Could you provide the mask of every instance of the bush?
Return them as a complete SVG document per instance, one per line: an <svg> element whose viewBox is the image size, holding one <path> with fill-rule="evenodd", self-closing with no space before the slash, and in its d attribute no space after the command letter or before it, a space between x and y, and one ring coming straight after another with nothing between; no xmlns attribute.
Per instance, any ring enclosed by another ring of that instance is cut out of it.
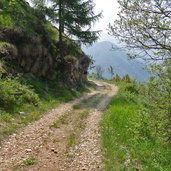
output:
<svg viewBox="0 0 171 171"><path fill-rule="evenodd" d="M105 166L104 171L113 171L117 170L122 171L131 171L135 170L148 171L170 171L171 165L171 148L164 143L160 141L158 141L158 137L154 129L149 123L153 125L152 121L151 116L147 113L140 114L141 103L134 103L141 100L141 96L137 96L136 93L129 97L128 92L131 95L130 91L125 91L123 85L120 86L118 94L114 97L108 106L108 108L104 115L100 124L101 137L101 141L103 146L102 150L103 150ZM153 112L155 115L156 110L153 107ZM128 100L133 97L132 101ZM141 116L145 116L143 120ZM161 113L156 113L157 116ZM160 123L164 122L161 119Z"/></svg>
<svg viewBox="0 0 171 171"><path fill-rule="evenodd" d="M117 83L121 82L121 78L117 73L116 75L113 79L115 83Z"/></svg>
<svg viewBox="0 0 171 171"><path fill-rule="evenodd" d="M34 91L25 86L20 84L17 80L13 80L9 78L4 80L0 79L0 108L4 109L7 111L13 111L14 109L14 108L22 106L25 104L31 104L37 106L39 103L39 98L34 92Z"/></svg>
<svg viewBox="0 0 171 171"><path fill-rule="evenodd" d="M158 137L159 140L170 143L171 145L171 65L171 61L165 61L164 63L158 66L153 66L151 70L155 73L155 77L151 77L146 88L145 94L146 100L144 104L144 107L142 111L143 125L142 126L144 129L149 128L153 134L150 136L154 137Z"/></svg>
<svg viewBox="0 0 171 171"><path fill-rule="evenodd" d="M0 15L0 26L5 26L6 27L13 26L13 23L11 17L8 15Z"/></svg>
<svg viewBox="0 0 171 171"><path fill-rule="evenodd" d="M138 84L135 82L131 82L133 83L126 83L124 87L125 91L128 92L135 94L138 94L139 90L138 89Z"/></svg>
<svg viewBox="0 0 171 171"><path fill-rule="evenodd" d="M127 83L131 83L132 81L129 75L127 74L122 78L122 82L123 81Z"/></svg>

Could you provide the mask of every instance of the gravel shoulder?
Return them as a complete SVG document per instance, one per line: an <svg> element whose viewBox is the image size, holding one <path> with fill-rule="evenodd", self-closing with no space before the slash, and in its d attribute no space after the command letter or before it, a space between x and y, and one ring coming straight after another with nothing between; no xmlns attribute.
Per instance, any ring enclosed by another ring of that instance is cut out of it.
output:
<svg viewBox="0 0 171 171"><path fill-rule="evenodd" d="M104 83L100 82L96 82L97 86L97 90L85 95L80 98L62 105L57 108L50 111L39 120L28 125L28 126L9 137L7 141L3 142L0 148L0 171L10 171L14 170L23 171L34 171L38 170L43 171L63 171L73 171L90 170L95 171L103 169L102 160L99 141L99 130L98 125L103 113L103 112L113 96L117 93L117 87Z"/></svg>

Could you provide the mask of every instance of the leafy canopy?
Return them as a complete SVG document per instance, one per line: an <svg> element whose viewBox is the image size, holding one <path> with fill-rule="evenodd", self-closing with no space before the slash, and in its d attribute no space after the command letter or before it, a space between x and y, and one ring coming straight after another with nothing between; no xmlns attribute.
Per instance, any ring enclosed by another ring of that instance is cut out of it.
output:
<svg viewBox="0 0 171 171"><path fill-rule="evenodd" d="M171 38L171 7L170 0L119 0L120 8L118 15L118 19L113 22L115 23L109 25L110 34L115 36L122 42L126 43L126 47L130 50L131 57L137 57L139 56L145 59L159 60L163 60L167 58L171 55L171 46L170 42ZM135 56L134 54L138 52Z"/></svg>

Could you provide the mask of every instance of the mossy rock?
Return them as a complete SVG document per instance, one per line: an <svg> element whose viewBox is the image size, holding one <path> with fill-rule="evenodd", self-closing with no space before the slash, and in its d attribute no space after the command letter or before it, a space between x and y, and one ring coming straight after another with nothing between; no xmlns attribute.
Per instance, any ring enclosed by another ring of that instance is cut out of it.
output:
<svg viewBox="0 0 171 171"><path fill-rule="evenodd" d="M0 42L0 58L4 58L5 60L8 59L15 59L17 57L18 53L17 48L13 45L9 43L5 42Z"/></svg>
<svg viewBox="0 0 171 171"><path fill-rule="evenodd" d="M78 60L75 56L69 55L68 55L64 57L65 61L67 62L74 63Z"/></svg>
<svg viewBox="0 0 171 171"><path fill-rule="evenodd" d="M2 76L5 72L4 66L3 68L4 62L2 61L0 61L0 79Z"/></svg>

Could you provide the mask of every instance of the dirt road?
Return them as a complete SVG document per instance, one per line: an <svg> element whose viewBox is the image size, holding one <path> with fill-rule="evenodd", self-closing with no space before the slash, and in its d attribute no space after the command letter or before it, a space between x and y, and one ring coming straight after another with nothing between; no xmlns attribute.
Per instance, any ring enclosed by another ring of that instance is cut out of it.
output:
<svg viewBox="0 0 171 171"><path fill-rule="evenodd" d="M62 105L57 108L50 111L39 120L32 123L23 129L12 135L8 140L4 142L0 148L0 171L10 171L14 170L23 171L38 171L36 170L45 171L94 171L103 170L102 158L101 153L99 141L100 138L98 125L101 118L104 110L111 99L117 92L117 87L100 82L96 83L97 85L96 90L94 90L90 93L80 98Z"/></svg>

